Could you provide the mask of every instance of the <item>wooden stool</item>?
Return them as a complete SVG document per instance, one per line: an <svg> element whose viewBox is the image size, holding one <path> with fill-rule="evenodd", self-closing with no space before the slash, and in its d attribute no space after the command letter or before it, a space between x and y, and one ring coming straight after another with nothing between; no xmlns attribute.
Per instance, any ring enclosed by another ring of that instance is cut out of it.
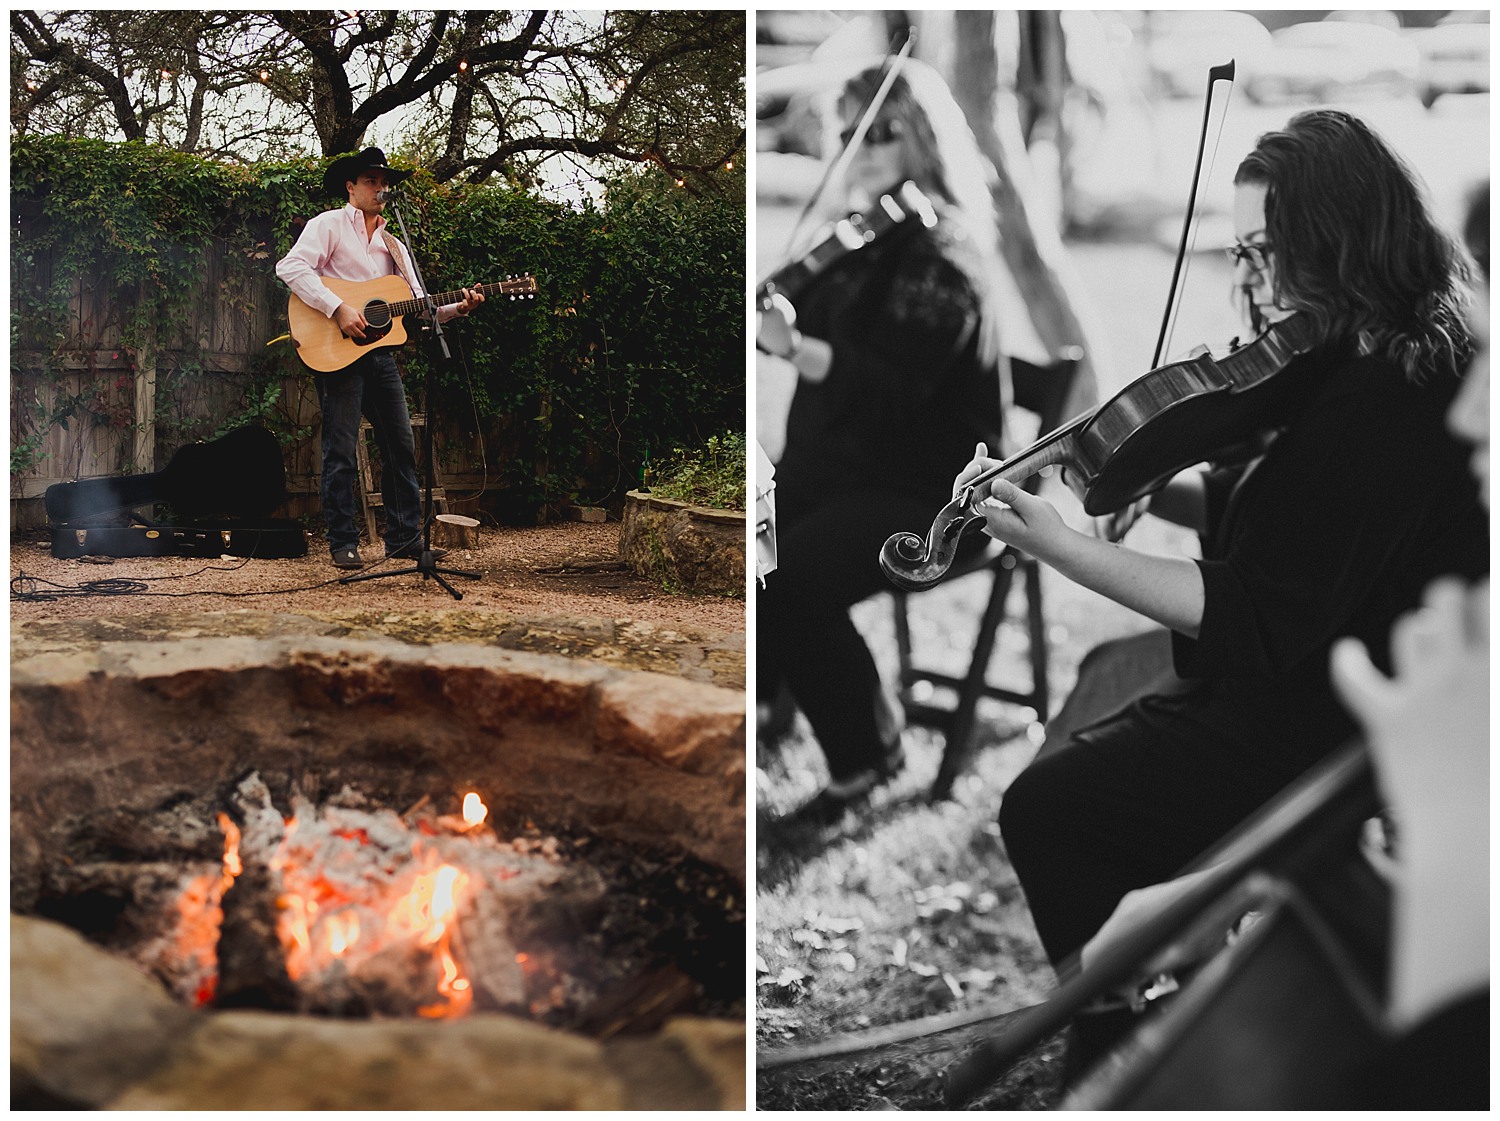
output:
<svg viewBox="0 0 1500 1121"><path fill-rule="evenodd" d="M383 495L376 489L367 439L373 428L367 419L361 417L359 438L356 447L356 458L361 483L362 501L368 538L372 544L380 540L375 517L375 508L383 506ZM446 500L444 488L434 487L432 493L434 510L439 513L446 513ZM419 428L425 429L425 414L413 414L410 418L414 439ZM421 494L425 504L425 487L421 487Z"/></svg>
<svg viewBox="0 0 1500 1121"><path fill-rule="evenodd" d="M978 703L984 696L1032 708L1036 721L1047 722L1051 705L1047 676L1049 654L1042 603L1040 568L1035 558L994 541L988 549L967 561L952 565L947 580L986 570L991 574L990 592L982 614L966 672L961 678L915 665L912 655L908 611L911 593L897 589L892 595L900 674L900 698L909 724L940 729L944 734L944 754L929 796L934 800L946 799L974 744ZM1039 436L1053 431L1067 418L1061 417L1079 361L1070 359L1045 368L1011 359L1013 405L1037 414ZM1030 685L1015 689L990 683L986 675L1017 571L1026 600L1025 613L1029 645ZM952 707L943 707L915 698L914 689L921 682L955 689L957 696ZM1040 483L1035 475L1023 485L1034 493Z"/></svg>

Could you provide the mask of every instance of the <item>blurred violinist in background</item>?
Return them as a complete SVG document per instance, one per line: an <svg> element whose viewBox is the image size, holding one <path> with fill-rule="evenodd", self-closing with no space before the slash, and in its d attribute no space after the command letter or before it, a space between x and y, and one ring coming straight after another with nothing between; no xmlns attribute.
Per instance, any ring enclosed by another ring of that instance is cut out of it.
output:
<svg viewBox="0 0 1500 1121"><path fill-rule="evenodd" d="M987 165L944 80L922 63L902 58L894 71L872 66L847 81L837 99L837 119L844 144L854 143L840 180L829 184L848 213L866 212L885 232L814 271L803 268L795 291L774 285L759 307L757 347L794 365L798 378L787 421L785 445L775 470L777 567L758 596L758 697L789 696L808 719L828 766L831 781L800 815L830 822L902 768L901 717L885 691L871 652L850 617L850 606L888 586L876 559L888 534L946 500L955 463L978 441L998 445L1006 384L997 293L998 256Z"/></svg>

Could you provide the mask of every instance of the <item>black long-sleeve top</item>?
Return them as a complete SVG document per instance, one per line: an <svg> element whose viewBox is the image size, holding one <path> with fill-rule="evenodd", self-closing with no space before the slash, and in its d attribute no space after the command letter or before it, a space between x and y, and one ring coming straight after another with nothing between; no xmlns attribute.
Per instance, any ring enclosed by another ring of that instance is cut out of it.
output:
<svg viewBox="0 0 1500 1121"><path fill-rule="evenodd" d="M982 439L993 452L1000 439L1001 383L996 365L980 358L982 308L988 280L976 248L939 206L937 226L928 229L915 219L832 265L796 298L799 330L832 344L832 366L823 382L799 381L789 413L785 448L777 468L778 491L801 491L812 485L834 499L841 490L874 489L910 494L932 503L933 514L950 498L952 481Z"/></svg>
<svg viewBox="0 0 1500 1121"><path fill-rule="evenodd" d="M1207 494L1209 519L1200 566L1205 588L1205 610L1197 639L1173 635L1175 669L1195 687L1166 702L1145 705L1168 731L1192 739L1207 736L1249 747L1245 763L1275 766L1315 758L1355 735L1356 726L1331 689L1329 671L1330 644L1350 634L1367 644L1378 664L1389 671L1388 641L1395 619L1418 605L1423 588L1440 575L1456 574L1471 580L1489 571L1487 518L1468 464L1468 449L1446 430L1445 416L1458 384L1452 379L1413 386L1394 365L1371 356L1334 361L1321 359L1304 359L1283 375L1313 377L1305 403L1261 460L1242 470L1210 474Z"/></svg>

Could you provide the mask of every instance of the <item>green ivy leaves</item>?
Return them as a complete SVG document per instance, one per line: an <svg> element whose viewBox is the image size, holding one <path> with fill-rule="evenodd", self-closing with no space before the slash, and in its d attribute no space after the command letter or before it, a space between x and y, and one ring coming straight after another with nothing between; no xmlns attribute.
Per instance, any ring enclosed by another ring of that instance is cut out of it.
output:
<svg viewBox="0 0 1500 1121"><path fill-rule="evenodd" d="M449 333L458 361L437 378L442 415L480 429L488 479L514 513L553 503L604 504L634 486L654 449L699 449L738 432L743 474L744 390L744 200L690 195L649 174L628 174L607 183L600 203L567 206L506 186L438 183L421 171L409 180L402 205L429 286L440 291L528 272L539 280L535 301L495 300ZM337 203L321 194L322 159L251 165L222 164L152 145L25 136L11 139L12 276L39 278L39 283L17 283L13 343L60 354L78 341L69 312L81 282L113 294L121 345L175 337L196 301L226 298L203 287L209 254L219 254L239 299L285 301L273 269L309 217ZM289 348L275 348L255 363L242 391L244 416L264 416L272 409L280 381L301 374ZM426 348L409 344L398 354L412 384L419 386L429 360ZM216 429L225 417L201 418Z"/></svg>

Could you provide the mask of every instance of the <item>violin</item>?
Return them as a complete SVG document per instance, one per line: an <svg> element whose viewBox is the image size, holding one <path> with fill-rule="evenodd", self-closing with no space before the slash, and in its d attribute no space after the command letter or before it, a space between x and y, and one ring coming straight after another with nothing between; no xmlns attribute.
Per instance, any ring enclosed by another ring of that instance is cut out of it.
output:
<svg viewBox="0 0 1500 1121"><path fill-rule="evenodd" d="M950 569L963 531L985 519L973 506L981 486L998 477L1017 484L1048 466L1065 466L1088 515L1109 514L1157 490L1176 473L1196 463L1219 460L1255 436L1282 427L1305 379L1278 376L1298 357L1318 345L1310 318L1300 313L1271 326L1259 336L1218 359L1206 353L1148 371L1103 404L1042 437L1036 443L972 479L938 514L925 537L907 531L892 535L881 549L880 566L892 583L911 592L929 587Z"/></svg>
<svg viewBox="0 0 1500 1121"><path fill-rule="evenodd" d="M1099 407L1068 422L1027 449L973 478L937 515L925 538L909 532L892 535L881 549L880 566L890 580L907 591L922 590L939 580L950 568L963 532L984 517L972 507L977 489L999 476L1015 484L1052 465L1066 466L1089 515L1109 514L1159 489L1173 474L1193 464L1223 458L1228 451L1242 449L1252 436L1278 428L1299 380L1276 377L1295 357L1317 344L1306 316L1290 316L1219 361L1205 354L1159 367L1175 309L1203 168L1206 138L1217 88L1234 81L1235 63L1210 68L1205 110L1190 198L1167 305L1152 362L1153 368Z"/></svg>
<svg viewBox="0 0 1500 1121"><path fill-rule="evenodd" d="M927 228L935 227L938 217L931 201L912 181L907 181L894 191L883 195L867 211L854 213L834 223L826 235L801 256L778 269L758 286L757 297L762 307L768 306L771 297L779 294L793 301L815 277L848 255L866 247L914 218Z"/></svg>

